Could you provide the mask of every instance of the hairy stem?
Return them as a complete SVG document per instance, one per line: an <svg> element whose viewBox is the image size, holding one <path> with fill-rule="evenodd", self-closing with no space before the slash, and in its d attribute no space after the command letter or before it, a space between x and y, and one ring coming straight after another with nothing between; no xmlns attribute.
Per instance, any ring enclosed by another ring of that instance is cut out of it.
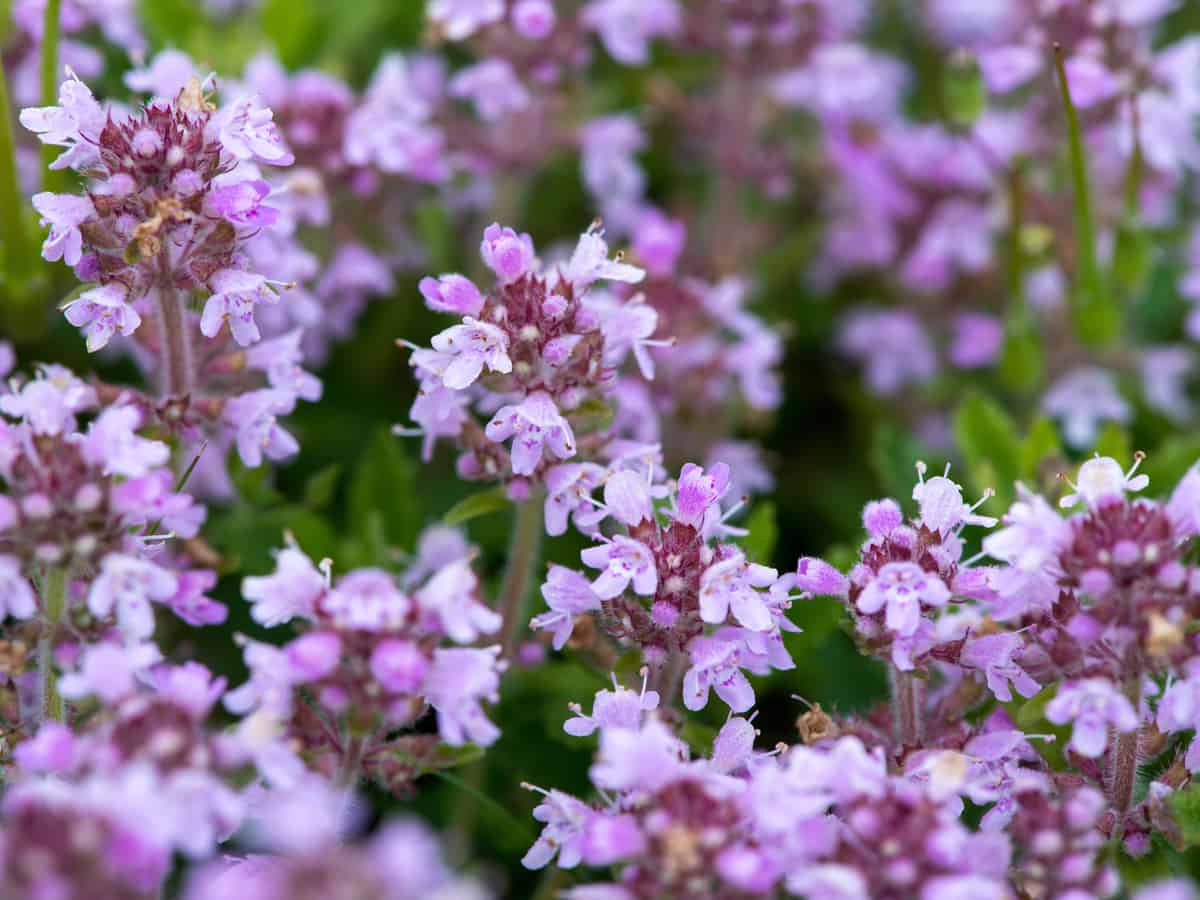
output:
<svg viewBox="0 0 1200 900"><path fill-rule="evenodd" d="M61 0L46 0L43 23L40 65L40 97L42 106L55 106L58 92L58 51L60 32L61 8ZM42 150L43 166L46 170L62 148L49 145L43 145Z"/></svg>
<svg viewBox="0 0 1200 900"><path fill-rule="evenodd" d="M161 332L161 360L162 394L164 398L189 395L193 386L193 355L185 304L186 296L176 289L163 286L158 289L157 294Z"/></svg>
<svg viewBox="0 0 1200 900"><path fill-rule="evenodd" d="M6 77L2 66L0 66L0 238L3 242L5 253L5 273L12 281L26 267L28 256L28 242L22 213L24 206L19 185L12 121L12 113Z"/></svg>
<svg viewBox="0 0 1200 900"><path fill-rule="evenodd" d="M911 672L902 672L894 666L889 666L891 689L891 702L894 738L902 747L916 747L922 743L924 736L923 705L926 683Z"/></svg>
<svg viewBox="0 0 1200 900"><path fill-rule="evenodd" d="M509 555L501 592L499 606L502 617L502 644L504 657L511 659L527 625L527 601L539 555L543 528L542 519L542 490L538 489L524 502L516 505Z"/></svg>
<svg viewBox="0 0 1200 900"><path fill-rule="evenodd" d="M1141 733L1141 725L1130 732L1118 733L1108 761L1107 783L1109 791L1109 799L1112 807L1120 813L1125 812L1131 805L1137 777L1138 751ZM1127 681L1125 692L1135 711L1139 709L1141 694L1141 675L1135 675ZM1121 824L1119 820L1116 827L1120 830Z"/></svg>
<svg viewBox="0 0 1200 900"><path fill-rule="evenodd" d="M42 721L62 721L64 717L63 701L57 690L57 681L53 658L55 633L66 603L67 571L56 568L48 571L43 581L42 594L44 621L38 649L38 663L40 676L41 708Z"/></svg>

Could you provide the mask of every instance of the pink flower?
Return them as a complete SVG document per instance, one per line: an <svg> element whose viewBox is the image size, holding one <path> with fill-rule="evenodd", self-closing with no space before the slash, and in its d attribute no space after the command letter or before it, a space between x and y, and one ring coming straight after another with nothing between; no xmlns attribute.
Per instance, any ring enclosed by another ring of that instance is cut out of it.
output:
<svg viewBox="0 0 1200 900"><path fill-rule="evenodd" d="M207 193L204 200L206 211L213 215L225 219L238 228L251 229L268 228L279 219L279 210L273 207L263 205L262 201L270 194L271 188L266 182L259 180L247 180L215 188Z"/></svg>
<svg viewBox="0 0 1200 900"><path fill-rule="evenodd" d="M496 275L503 284L509 284L519 279L532 269L535 254L532 239L528 234L517 234L513 229L493 223L485 229L481 247L481 255L485 263Z"/></svg>
<svg viewBox="0 0 1200 900"><path fill-rule="evenodd" d="M258 341L261 335L254 317L255 308L259 303L272 304L278 303L278 297L266 278L258 274L237 269L227 268L216 272L208 281L213 293L206 302L200 322L200 331L207 337L214 338L227 321L234 339L240 346L247 346Z"/></svg>
<svg viewBox="0 0 1200 900"><path fill-rule="evenodd" d="M739 667L737 649L733 643L709 637L700 637L693 640L689 648L692 665L685 674L683 685L684 704L688 709L697 710L704 708L708 701L710 688L715 688L719 697L737 714L750 709L754 702L754 692L749 682Z"/></svg>
<svg viewBox="0 0 1200 900"><path fill-rule="evenodd" d="M127 639L135 641L149 638L155 629L151 601L165 603L173 597L178 587L177 576L172 572L152 562L127 555L113 553L103 559L99 576L92 582L87 599L88 610L97 618L106 618L115 610L118 627Z"/></svg>
<svg viewBox="0 0 1200 900"><path fill-rule="evenodd" d="M72 325L84 328L88 352L94 352L106 346L115 334L131 336L141 323L141 317L133 306L127 302L127 289L119 282L111 282L83 292L63 308L64 315Z"/></svg>
<svg viewBox="0 0 1200 900"><path fill-rule="evenodd" d="M267 576L251 576L242 580L242 595L251 602L250 615L254 621L266 627L273 627L299 617L311 620L314 616L317 601L327 590L327 578L298 547L291 546L276 552L276 572Z"/></svg>
<svg viewBox="0 0 1200 900"><path fill-rule="evenodd" d="M728 489L730 478L730 467L723 463L717 463L706 472L699 466L688 462L681 469L677 488L675 518L679 521L698 529L702 526L709 509L718 502Z"/></svg>
<svg viewBox="0 0 1200 900"><path fill-rule="evenodd" d="M434 351L441 356L434 370L441 378L446 387L456 390L463 390L475 382L485 367L490 371L506 374L512 371L512 362L508 355L508 336L498 327L467 316L461 324L455 325L434 336L431 341Z"/></svg>
<svg viewBox="0 0 1200 900"><path fill-rule="evenodd" d="M984 674L989 688L999 701L1008 702L1012 699L1009 682L1015 687L1020 695L1027 698L1034 696L1041 687L1013 660L1024 650L1024 644L1019 634L1001 633L971 639L964 645L959 661L962 666L979 670Z"/></svg>
<svg viewBox="0 0 1200 900"><path fill-rule="evenodd" d="M925 571L913 562L894 562L885 564L867 585L857 599L858 610L873 615L886 607L885 622L888 629L902 636L913 636L921 623L922 605L937 607L945 605L950 598L950 591L936 574Z"/></svg>
<svg viewBox="0 0 1200 900"><path fill-rule="evenodd" d="M34 195L32 199L33 205L42 218L41 225L50 225L50 232L43 245L42 256L48 261L63 260L68 266L75 266L80 260L82 253L82 237L79 226L95 215L95 208L87 196L43 192Z"/></svg>
<svg viewBox="0 0 1200 900"><path fill-rule="evenodd" d="M340 663L342 651L342 644L338 635L330 632L316 631L304 634L287 645L284 649L296 683L302 683L321 680L334 672Z"/></svg>
<svg viewBox="0 0 1200 900"><path fill-rule="evenodd" d="M474 317L478 316L483 306L484 300L479 290L471 280L461 275L452 273L442 275L437 278L425 277L420 280L418 287L429 308L435 311Z"/></svg>
<svg viewBox="0 0 1200 900"><path fill-rule="evenodd" d="M581 554L582 561L590 567L604 570L592 583L592 588L600 599L609 599L618 596L628 588L631 582L636 593L646 596L654 594L657 586L657 570L652 552L644 544L623 535L615 535L610 542L583 550Z"/></svg>
<svg viewBox="0 0 1200 900"><path fill-rule="evenodd" d="M531 394L520 404L502 406L484 428L489 440L500 443L512 437L511 458L512 470L515 475L531 475L541 461L545 448L557 459L567 459L576 453L574 434L570 425L547 393L539 391Z"/></svg>
<svg viewBox="0 0 1200 900"><path fill-rule="evenodd" d="M257 97L243 97L221 113L218 128L219 139L224 148L235 157L242 160L251 160L271 165L286 166L294 163L294 156L288 148L274 123L272 111L262 106Z"/></svg>
<svg viewBox="0 0 1200 900"><path fill-rule="evenodd" d="M114 406L106 409L91 423L81 442L82 454L87 461L101 468L105 473L131 478L139 478L169 462L170 448L162 442L139 437L135 432L141 423L141 413L135 406Z"/></svg>
<svg viewBox="0 0 1200 900"><path fill-rule="evenodd" d="M459 644L472 644L483 634L493 634L499 630L502 616L478 601L478 581L467 559L460 559L446 565L431 578L415 595L423 613L431 613L450 639Z"/></svg>
<svg viewBox="0 0 1200 900"><path fill-rule="evenodd" d="M778 572L772 568L747 562L742 554L738 552L709 566L701 577L699 596L700 614L703 621L715 624L724 623L730 611L739 624L752 631L767 631L773 627L774 621L763 596L756 588L770 587L778 578Z"/></svg>
<svg viewBox="0 0 1200 900"><path fill-rule="evenodd" d="M429 661L416 644L406 640L388 639L378 644L372 652L369 663L372 674L385 690L394 693L412 694L418 691L425 678L429 665Z"/></svg>
<svg viewBox="0 0 1200 900"><path fill-rule="evenodd" d="M264 457L276 460L287 458L298 451L299 446L295 438L278 424L276 417L292 412L295 405L294 395L276 389L261 389L242 394L229 400L224 408L224 419L235 429L238 452L243 462L251 468L261 465Z"/></svg>
<svg viewBox="0 0 1200 900"><path fill-rule="evenodd" d="M1065 683L1046 707L1045 714L1048 720L1056 725L1074 724L1069 748L1085 757L1096 758L1103 754L1108 743L1108 730L1111 725L1117 732L1130 732L1137 728L1140 720L1130 701L1106 678L1091 678Z"/></svg>
<svg viewBox="0 0 1200 900"><path fill-rule="evenodd" d="M553 648L560 651L571 636L576 616L600 610L600 600L585 577L576 571L560 565L551 565L546 581L541 588L541 593L551 610L534 617L529 624L534 630L547 629L553 633Z"/></svg>
<svg viewBox="0 0 1200 900"><path fill-rule="evenodd" d="M0 618L8 616L18 619L27 619L34 615L37 610L36 597L30 584L23 576L20 562L17 558L7 555L0 555Z"/></svg>
<svg viewBox="0 0 1200 900"><path fill-rule="evenodd" d="M499 737L500 731L485 715L480 704L484 699L494 702L498 699L499 676L505 665L498 661L500 646L479 649L457 648L439 648L434 651L433 663L426 678L423 691L431 706L437 711L439 735L450 745L459 746L469 740L482 746L489 746Z"/></svg>

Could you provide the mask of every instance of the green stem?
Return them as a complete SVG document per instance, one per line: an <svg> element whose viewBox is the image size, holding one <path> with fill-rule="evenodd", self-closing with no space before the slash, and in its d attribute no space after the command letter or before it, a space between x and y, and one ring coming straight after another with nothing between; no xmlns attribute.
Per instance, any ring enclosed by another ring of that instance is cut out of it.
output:
<svg viewBox="0 0 1200 900"><path fill-rule="evenodd" d="M42 587L42 593L44 620L42 633L39 642L38 664L41 677L42 714L43 721L64 721L64 703L57 691L57 681L53 658L55 633L65 607L68 576L65 569L54 568L46 573Z"/></svg>
<svg viewBox="0 0 1200 900"><path fill-rule="evenodd" d="M1087 164L1078 114L1071 97L1061 45L1054 46L1055 66L1066 115L1073 200L1074 224L1078 274L1077 285L1072 293L1076 330L1083 341L1094 346L1104 345L1115 337L1119 323L1116 309L1107 293L1097 260L1095 226L1088 177Z"/></svg>
<svg viewBox="0 0 1200 900"><path fill-rule="evenodd" d="M535 490L530 498L516 507L508 563L500 596L499 608L503 619L502 632L503 657L511 659L527 625L526 599L529 593L539 555L543 528L542 515L542 490Z"/></svg>
<svg viewBox="0 0 1200 900"><path fill-rule="evenodd" d="M40 65L40 83L41 105L56 106L58 90L58 50L60 34L61 0L46 0L43 24ZM49 145L43 145L42 150L43 167L48 171L50 164L62 149Z"/></svg>
<svg viewBox="0 0 1200 900"><path fill-rule="evenodd" d="M164 284L158 288L157 294L160 316L161 332L161 387L163 399L188 396L193 388L193 359L192 344L186 308L186 295L174 287Z"/></svg>
<svg viewBox="0 0 1200 900"><path fill-rule="evenodd" d="M925 683L912 672L899 671L894 665L889 665L894 738L901 748L915 748L922 744L924 736L924 703Z"/></svg>
<svg viewBox="0 0 1200 900"><path fill-rule="evenodd" d="M4 241L5 255L5 273L12 284L27 267L28 259L28 243L23 215L24 204L19 183L12 122L13 118L5 72L0 64L0 239Z"/></svg>
<svg viewBox="0 0 1200 900"><path fill-rule="evenodd" d="M1010 225L1007 240L1007 280L1008 308L1005 325L1005 338L1001 360L1001 375L1010 386L1019 390L1029 390L1039 382L1042 374L1042 356L1032 318L1026 306L1024 292L1025 256L1022 240L1024 217L1025 196L1022 166L1019 161L1012 168L1009 178Z"/></svg>

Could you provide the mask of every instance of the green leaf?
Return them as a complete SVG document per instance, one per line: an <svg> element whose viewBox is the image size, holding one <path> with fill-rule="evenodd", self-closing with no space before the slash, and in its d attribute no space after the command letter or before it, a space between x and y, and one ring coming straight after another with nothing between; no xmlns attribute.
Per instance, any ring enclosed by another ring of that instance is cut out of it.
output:
<svg viewBox="0 0 1200 900"><path fill-rule="evenodd" d="M1014 495L1013 484L1021 475L1022 448L1017 436L1015 423L1003 409L991 399L977 392L970 392L960 407L954 421L954 434L967 463L969 479L976 492L992 487L1005 505Z"/></svg>
<svg viewBox="0 0 1200 900"><path fill-rule="evenodd" d="M946 117L950 124L958 128L969 128L981 117L986 107L987 95L977 61L969 51L959 50L952 55L944 72L943 85L943 100Z"/></svg>
<svg viewBox="0 0 1200 900"><path fill-rule="evenodd" d="M332 500L336 492L343 466L339 463L333 463L323 468L307 479L304 489L304 505L310 509L319 510L325 508Z"/></svg>
<svg viewBox="0 0 1200 900"><path fill-rule="evenodd" d="M421 525L421 512L415 467L405 454L401 444L387 428L380 428L370 441L353 474L349 487L347 508L349 517L348 525L355 534L362 534L373 511L381 515L387 541L393 546L409 549L414 547Z"/></svg>
<svg viewBox="0 0 1200 900"><path fill-rule="evenodd" d="M261 27L278 51L281 59L287 67L296 67L307 61L328 33L323 26L322 18L312 0L264 0L260 14Z"/></svg>
<svg viewBox="0 0 1200 900"><path fill-rule="evenodd" d="M916 479L915 463L924 456L924 448L916 439L892 425L884 423L876 429L870 452L870 461L886 495L904 500L909 497Z"/></svg>
<svg viewBox="0 0 1200 900"><path fill-rule="evenodd" d="M269 571L274 567L272 552L283 546L285 532L293 535L306 554L315 559L333 555L336 549L336 537L332 526L318 514L299 506L282 506L264 510L243 504L214 519L207 531L217 549L227 561L231 571L258 573Z"/></svg>
<svg viewBox="0 0 1200 900"><path fill-rule="evenodd" d="M253 468L247 467L236 453L231 452L228 469L237 494L242 499L248 504L261 507L275 505L283 500L283 495L271 484L273 471L271 466L263 465Z"/></svg>
<svg viewBox="0 0 1200 900"><path fill-rule="evenodd" d="M1044 367L1043 355L1036 332L1025 313L1007 323L1000 363L1000 375L1005 384L1017 390L1029 390L1036 386L1041 379Z"/></svg>
<svg viewBox="0 0 1200 900"><path fill-rule="evenodd" d="M1113 254L1112 271L1116 284L1126 291L1132 291L1141 286L1149 273L1151 264L1153 245L1148 231L1135 222L1125 221L1119 225Z"/></svg>
<svg viewBox="0 0 1200 900"><path fill-rule="evenodd" d="M1162 442L1156 450L1148 455L1141 469L1150 477L1151 488L1156 493L1163 493L1172 489L1186 473L1200 458L1200 436L1182 435L1168 438Z"/></svg>
<svg viewBox="0 0 1200 900"><path fill-rule="evenodd" d="M1200 786L1192 785L1184 790L1175 792L1170 798L1170 802L1174 816L1186 845L1193 846L1200 844Z"/></svg>
<svg viewBox="0 0 1200 900"><path fill-rule="evenodd" d="M615 413L615 409L612 405L597 397L586 400L573 410L570 415L574 429L577 434L588 434L607 429L612 423Z"/></svg>
<svg viewBox="0 0 1200 900"><path fill-rule="evenodd" d="M769 565L772 559L778 536L775 505L769 501L764 501L755 505L745 524L748 533L741 541L747 561Z"/></svg>
<svg viewBox="0 0 1200 900"><path fill-rule="evenodd" d="M1125 468L1131 464L1133 455L1129 436L1127 432L1119 423L1109 422L1103 428L1094 449L1099 455L1112 457Z"/></svg>
<svg viewBox="0 0 1200 900"><path fill-rule="evenodd" d="M1116 335L1120 322L1120 315L1111 292L1106 289L1097 260L1096 238L1087 168L1087 158L1076 108L1072 100L1061 48L1055 46L1055 63L1067 124L1069 154L1073 196L1074 227L1078 273L1071 295L1076 331L1084 342L1094 346L1108 344Z"/></svg>
<svg viewBox="0 0 1200 900"><path fill-rule="evenodd" d="M1062 449L1055 424L1048 417L1039 417L1033 423L1021 447L1021 456L1020 475L1024 479L1036 482L1041 474L1040 469L1047 461L1062 457Z"/></svg>
<svg viewBox="0 0 1200 900"><path fill-rule="evenodd" d="M507 508L511 503L502 485L470 495L457 503L447 512L443 518L444 523L448 525L459 525L477 517L499 511Z"/></svg>

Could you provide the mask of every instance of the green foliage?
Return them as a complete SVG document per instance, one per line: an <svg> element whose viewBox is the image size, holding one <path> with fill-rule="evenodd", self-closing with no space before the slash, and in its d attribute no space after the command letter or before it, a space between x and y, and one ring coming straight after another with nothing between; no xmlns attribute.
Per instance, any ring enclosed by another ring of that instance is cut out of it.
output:
<svg viewBox="0 0 1200 900"><path fill-rule="evenodd" d="M870 452L870 462L885 495L893 497L902 502L910 497L916 478L914 463L925 456L924 448L914 437L891 424L883 423L876 428Z"/></svg>
<svg viewBox="0 0 1200 900"><path fill-rule="evenodd" d="M1177 791L1171 795L1170 802L1172 812L1180 830L1183 840L1187 846L1195 846L1200 845L1200 786L1192 785L1183 790Z"/></svg>
<svg viewBox="0 0 1200 900"><path fill-rule="evenodd" d="M508 497L503 486L499 486L472 494L457 503L447 512L443 518L444 523L448 525L459 525L478 517L503 510L509 507L512 501Z"/></svg>
<svg viewBox="0 0 1200 900"><path fill-rule="evenodd" d="M987 95L977 61L968 51L954 53L943 73L943 102L946 118L951 125L960 128L969 128L980 118L986 109Z"/></svg>
<svg viewBox="0 0 1200 900"><path fill-rule="evenodd" d="M1013 483L1020 478L1023 454L1015 423L1006 411L989 398L977 392L970 392L960 406L954 421L954 435L966 461L969 482L977 492L990 488L995 490L1002 506L1007 506L1013 496Z"/></svg>
<svg viewBox="0 0 1200 900"><path fill-rule="evenodd" d="M347 501L347 523L352 533L360 534L374 516L378 516L383 536L390 546L412 550L422 524L422 514L416 465L404 454L403 444L386 428L375 431L350 480Z"/></svg>
<svg viewBox="0 0 1200 900"><path fill-rule="evenodd" d="M1060 458L1063 452L1056 428L1051 420L1045 417L1035 419L1021 446L1020 472L1021 478L1035 484L1042 474L1041 467L1048 462Z"/></svg>
<svg viewBox="0 0 1200 900"><path fill-rule="evenodd" d="M1129 435L1126 429L1117 422L1109 422L1103 428L1098 438L1094 449L1099 455L1112 457L1124 466L1130 465L1134 459Z"/></svg>
<svg viewBox="0 0 1200 900"><path fill-rule="evenodd" d="M755 505L745 524L749 533L741 541L747 560L769 565L773 557L778 534L774 504L769 501L763 501Z"/></svg>

